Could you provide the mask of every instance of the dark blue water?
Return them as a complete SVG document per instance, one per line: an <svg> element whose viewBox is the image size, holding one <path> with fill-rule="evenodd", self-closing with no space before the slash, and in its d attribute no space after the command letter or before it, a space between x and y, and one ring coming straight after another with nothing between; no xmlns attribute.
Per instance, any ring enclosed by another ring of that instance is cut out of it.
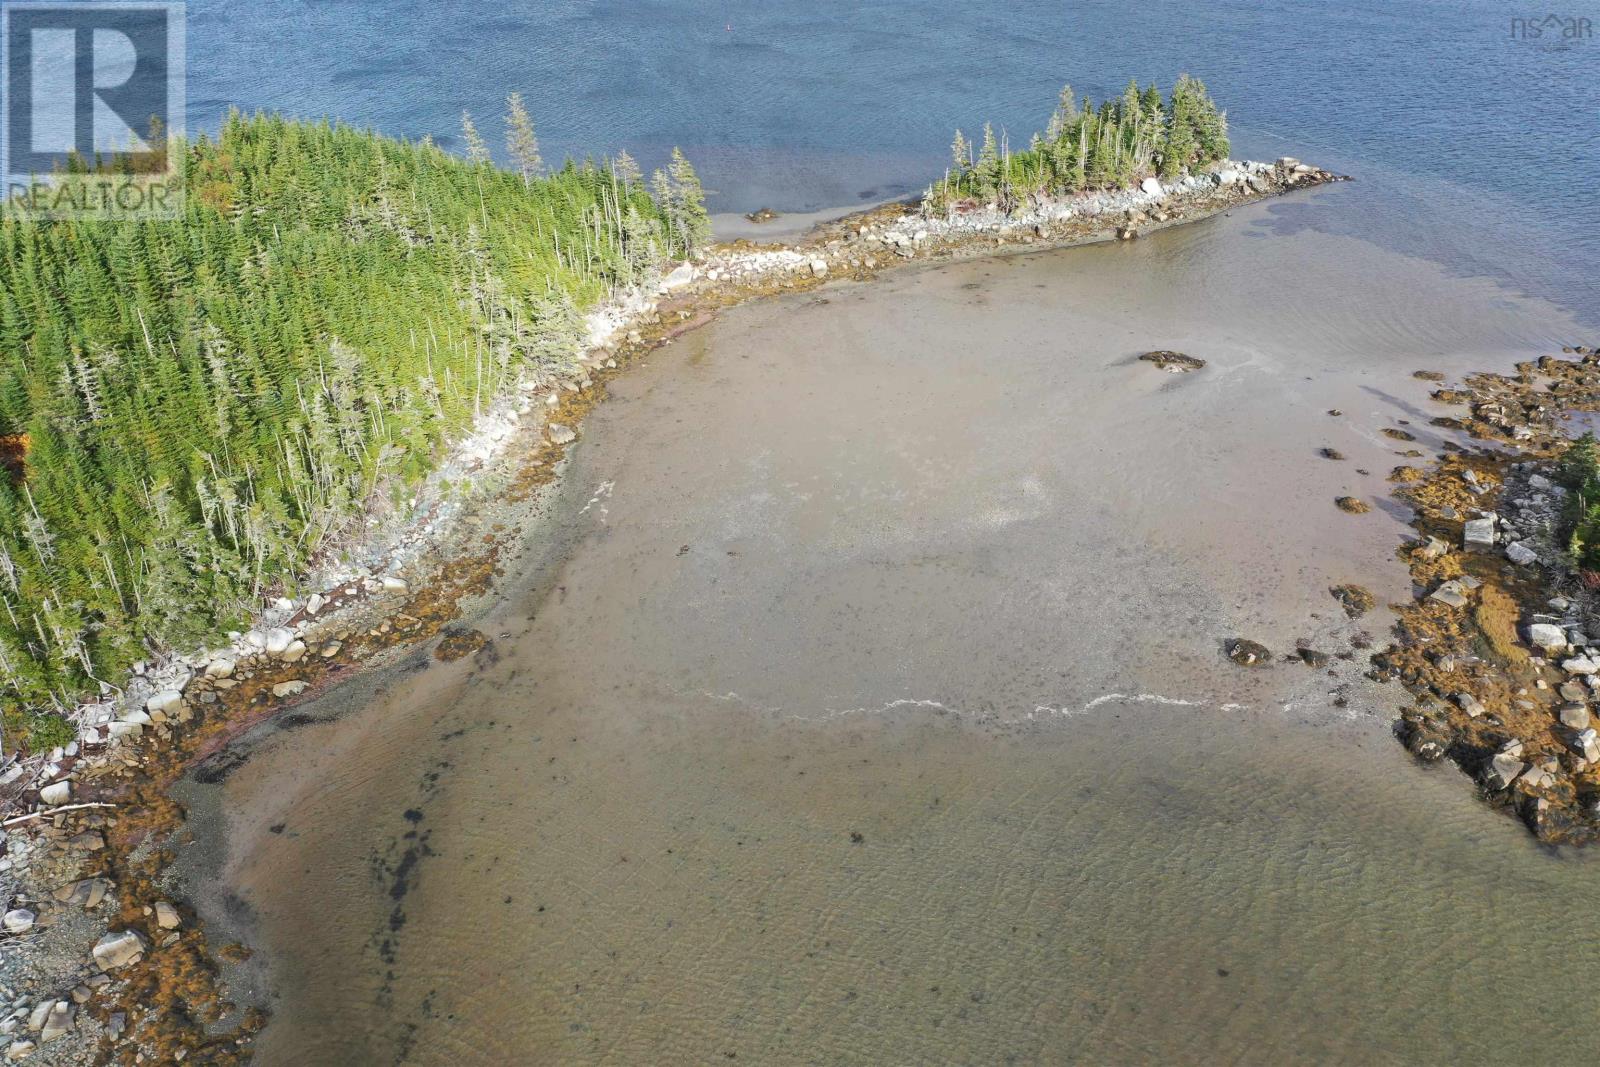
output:
<svg viewBox="0 0 1600 1067"><path fill-rule="evenodd" d="M1512 17L1546 15L1501 0L1293 2L1282 0L1015 0L1002 4L901 0L824 4L774 0L468 3L461 0L195 0L190 6L190 116L196 126L211 126L228 104L341 119L396 134L455 142L463 108L496 141L505 92L521 90L538 122L547 159L626 148L649 167L676 143L699 164L717 210L811 210L913 192L942 169L953 129L993 120L1020 142L1042 124L1063 81L1097 96L1118 91L1130 77L1167 83L1180 70L1202 77L1231 114L1237 155L1294 154L1355 173L1365 188L1340 200L1342 211L1285 212L1281 224L1349 233L1559 302L1587 321L1596 321L1600 203L1593 190L1600 152L1600 37L1518 39ZM1555 14L1600 25L1600 3L1563 3Z"/></svg>

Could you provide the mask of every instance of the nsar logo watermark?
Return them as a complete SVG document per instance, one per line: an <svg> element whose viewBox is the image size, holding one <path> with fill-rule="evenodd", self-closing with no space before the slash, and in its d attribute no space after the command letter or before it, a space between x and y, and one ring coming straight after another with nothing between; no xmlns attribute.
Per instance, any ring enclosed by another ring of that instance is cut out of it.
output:
<svg viewBox="0 0 1600 1067"><path fill-rule="evenodd" d="M183 152L172 150L172 138L184 131L184 4L180 2L46 2L15 0L0 6L0 168L5 186L0 212L22 219L89 219L176 218L181 212Z"/></svg>
<svg viewBox="0 0 1600 1067"><path fill-rule="evenodd" d="M1594 33L1593 21L1588 17L1548 14L1543 16L1515 17L1510 18L1510 38L1520 41L1536 41L1548 48L1563 48L1591 40Z"/></svg>

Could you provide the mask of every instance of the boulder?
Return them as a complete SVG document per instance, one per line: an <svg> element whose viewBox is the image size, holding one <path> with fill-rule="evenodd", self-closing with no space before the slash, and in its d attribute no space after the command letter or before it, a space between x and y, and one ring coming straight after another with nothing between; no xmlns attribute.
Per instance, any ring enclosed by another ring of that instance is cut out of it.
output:
<svg viewBox="0 0 1600 1067"><path fill-rule="evenodd" d="M36 914L25 908L18 908L7 911L0 922L6 933L17 935L24 934L31 930L36 920Z"/></svg>
<svg viewBox="0 0 1600 1067"><path fill-rule="evenodd" d="M320 593L314 593L308 599L305 606L305 610L308 615L317 615L327 602L326 600Z"/></svg>
<svg viewBox="0 0 1600 1067"><path fill-rule="evenodd" d="M1600 664L1587 656L1577 656L1561 662L1562 669L1570 674L1583 675L1593 675L1600 670Z"/></svg>
<svg viewBox="0 0 1600 1067"><path fill-rule="evenodd" d="M230 677L236 668L236 662L232 659L225 657L220 657L209 662L204 669L205 676L214 679L221 679Z"/></svg>
<svg viewBox="0 0 1600 1067"><path fill-rule="evenodd" d="M1453 608L1465 607L1468 602L1461 585L1458 581L1452 580L1443 583L1429 595L1429 599L1442 603Z"/></svg>
<svg viewBox="0 0 1600 1067"><path fill-rule="evenodd" d="M1591 718L1587 705L1580 703L1569 703L1561 708L1559 712L1559 718L1562 725L1570 729L1581 731L1587 729L1590 724Z"/></svg>
<svg viewBox="0 0 1600 1067"><path fill-rule="evenodd" d="M1147 177L1141 182L1140 187L1141 191L1146 194L1158 197L1164 195L1163 187L1158 179L1154 177Z"/></svg>
<svg viewBox="0 0 1600 1067"><path fill-rule="evenodd" d="M175 715L178 710L184 703L184 697L181 691L175 689L161 690L149 698L145 704L146 711L153 717L158 715L169 716Z"/></svg>
<svg viewBox="0 0 1600 1067"><path fill-rule="evenodd" d="M825 276L829 270L827 262L819 258L810 260L809 268L812 275L818 277Z"/></svg>
<svg viewBox="0 0 1600 1067"><path fill-rule="evenodd" d="M281 661L289 663L297 662L306 655L307 647L303 641L295 640L290 643L279 656Z"/></svg>
<svg viewBox="0 0 1600 1067"><path fill-rule="evenodd" d="M1477 549L1492 548L1495 543L1495 519L1490 517L1467 520L1464 526L1463 541L1464 547L1468 549Z"/></svg>
<svg viewBox="0 0 1600 1067"><path fill-rule="evenodd" d="M695 274L694 267L688 263L682 263L662 279L660 286L663 290L670 290L682 287L691 283L694 279Z"/></svg>
<svg viewBox="0 0 1600 1067"><path fill-rule="evenodd" d="M1476 718L1484 714L1486 710L1476 696L1467 692L1456 693L1452 698L1461 710L1471 718Z"/></svg>
<svg viewBox="0 0 1600 1067"><path fill-rule="evenodd" d="M305 691L309 684L302 680L294 679L275 684L272 688L273 696L281 699L291 697Z"/></svg>
<svg viewBox="0 0 1600 1067"><path fill-rule="evenodd" d="M20 1061L33 1053L37 1047L34 1041L24 1039L20 1039L13 1042L6 1050L6 1059L13 1061Z"/></svg>
<svg viewBox="0 0 1600 1067"><path fill-rule="evenodd" d="M1440 558L1449 552L1449 544L1438 537L1430 535L1425 543L1419 547L1418 554L1422 560L1431 562Z"/></svg>
<svg viewBox="0 0 1600 1067"><path fill-rule="evenodd" d="M409 586L406 581L396 576L386 575L381 579L383 587L386 592L393 592L404 593L409 590Z"/></svg>
<svg viewBox="0 0 1600 1067"><path fill-rule="evenodd" d="M1493 788L1503 789L1509 787L1529 766L1512 754L1502 752L1495 755L1490 762L1488 781Z"/></svg>
<svg viewBox="0 0 1600 1067"><path fill-rule="evenodd" d="M1560 652L1568 646L1565 631L1559 626L1549 623L1536 623L1529 626L1528 631L1528 638L1530 643L1546 652Z"/></svg>
<svg viewBox="0 0 1600 1067"><path fill-rule="evenodd" d="M1518 541L1508 545L1505 552L1506 557L1513 563L1520 566L1525 566L1538 562L1538 554L1522 542Z"/></svg>
<svg viewBox="0 0 1600 1067"><path fill-rule="evenodd" d="M282 654L294 640L294 633L285 627L274 627L265 632L265 651L270 655L278 656Z"/></svg>
<svg viewBox="0 0 1600 1067"><path fill-rule="evenodd" d="M113 722L107 725L108 739L114 741L130 738L136 738L141 736L143 731L143 723L122 720Z"/></svg>
<svg viewBox="0 0 1600 1067"><path fill-rule="evenodd" d="M567 445L577 438L575 432L566 426L556 423L550 423L548 427L548 433L551 441L557 445Z"/></svg>
<svg viewBox="0 0 1600 1067"><path fill-rule="evenodd" d="M181 925L181 918L177 910L171 903L164 901L157 901L154 906L155 917L160 928L167 930L178 929Z"/></svg>
<svg viewBox="0 0 1600 1067"><path fill-rule="evenodd" d="M120 932L108 932L93 946L92 954L97 964L104 970L111 970L128 965L144 953L146 946L145 941L137 931L125 930Z"/></svg>
<svg viewBox="0 0 1600 1067"><path fill-rule="evenodd" d="M72 1029L76 1008L68 1001L60 1000L53 1003L40 1032L40 1043L48 1043L64 1035Z"/></svg>
<svg viewBox="0 0 1600 1067"><path fill-rule="evenodd" d="M45 786L40 791L39 800L42 805L55 806L67 803L71 795L71 787L70 782L62 781Z"/></svg>
<svg viewBox="0 0 1600 1067"><path fill-rule="evenodd" d="M1600 734L1593 728L1586 728L1581 730L1571 739L1570 744L1573 750L1578 753L1586 760L1592 763L1600 762Z"/></svg>

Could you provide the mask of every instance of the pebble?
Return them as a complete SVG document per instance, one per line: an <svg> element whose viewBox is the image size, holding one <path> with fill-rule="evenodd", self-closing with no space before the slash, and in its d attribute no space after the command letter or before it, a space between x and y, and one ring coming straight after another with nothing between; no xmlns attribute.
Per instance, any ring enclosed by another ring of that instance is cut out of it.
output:
<svg viewBox="0 0 1600 1067"><path fill-rule="evenodd" d="M37 917L35 913L25 908L17 908L6 912L2 920L4 929L8 934L19 935L24 934L33 928Z"/></svg>

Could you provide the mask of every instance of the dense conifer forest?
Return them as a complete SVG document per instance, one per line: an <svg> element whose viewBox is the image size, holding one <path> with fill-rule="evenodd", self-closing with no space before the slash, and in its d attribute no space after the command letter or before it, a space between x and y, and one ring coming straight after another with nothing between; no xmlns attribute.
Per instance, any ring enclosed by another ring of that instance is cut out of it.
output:
<svg viewBox="0 0 1600 1067"><path fill-rule="evenodd" d="M944 180L927 190L928 206L939 211L960 200L973 197L1011 207L1030 193L1060 195L1096 189L1123 188L1144 177L1176 178L1188 170L1225 159L1229 152L1226 118L1211 99L1201 81L1181 75L1165 100L1155 85L1142 89L1133 81L1119 98L1095 105L1087 96L1080 103L1070 86L1065 88L1044 132L1034 134L1026 151L1014 152L986 123L980 143L974 147L958 129L952 147L952 165Z"/></svg>
<svg viewBox="0 0 1600 1067"><path fill-rule="evenodd" d="M526 111L514 96L505 119L510 170L495 166L468 120L468 158L344 127L233 113L215 136L176 147L187 155L185 215L180 222L0 223L0 696L14 732L20 709L59 705L156 650L196 644L237 622L379 495L400 493L433 466L444 443L529 372L577 356L583 308L705 240L708 228L698 181L681 154L648 187L630 157L544 169ZM29 713L33 730L50 732L50 719Z"/></svg>

